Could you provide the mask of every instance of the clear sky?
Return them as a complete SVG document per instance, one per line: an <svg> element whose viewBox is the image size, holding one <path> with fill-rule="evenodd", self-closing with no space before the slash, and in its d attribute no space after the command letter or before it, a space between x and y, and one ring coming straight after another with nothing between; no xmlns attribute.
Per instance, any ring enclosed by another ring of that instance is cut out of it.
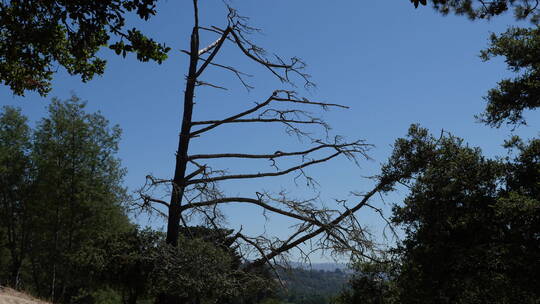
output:
<svg viewBox="0 0 540 304"><path fill-rule="evenodd" d="M298 56L308 63L308 70L317 86L315 90L299 92L310 98L350 106L350 110L334 110L323 115L333 127L332 132L350 139L363 139L376 146L371 152L372 161L362 161L359 169L343 159L309 170L320 182L319 191L322 199L347 198L354 200L349 191L367 191L372 183L363 177L376 174L380 163L387 158L395 139L405 134L410 123L418 123L436 133L443 129L463 138L472 145L481 147L488 156L500 155L504 152L500 145L512 132L509 128L491 129L476 122L473 116L481 112L484 106L483 95L503 77L510 75L500 58L484 64L478 57L479 51L487 46L489 32L502 32L515 21L509 15L489 21L472 22L463 17L441 16L429 8L416 9L406 0L338 1L303 0L236 0L231 3L241 14L251 18L251 24L262 29L264 34L252 37L263 47L286 58ZM0 87L0 104L16 105L34 121L43 116L52 96L67 100L72 92L87 101L90 111L100 110L112 123L119 124L124 131L119 155L128 171L126 184L131 190L139 187L148 173L165 178L172 175L182 109L181 101L188 58L178 51L187 48L192 22L191 1L164 0L158 5L158 14L147 23L131 20L146 33L171 47L170 59L161 65L137 62L131 55L124 59L107 50L102 53L109 59L106 74L87 83L68 75L61 69L55 78L53 90L46 99L30 93L25 97L13 96L6 86ZM267 76L264 70L245 62L233 48L226 48L216 61L235 66L257 76L249 81L257 88L247 94L232 74L211 70L204 79L229 88L226 92L205 87L198 92L195 119L216 119L236 112L270 95L273 90L287 87ZM206 152L273 151L291 146L295 141L277 130L254 128L224 128L194 142L191 152ZM261 188L275 190L288 187L293 195L307 194L286 178L248 183L224 184L223 189L231 195L253 193ZM257 217L254 208L242 206L227 208L230 226L252 232L263 232L264 217ZM221 0L201 0L201 24L224 26L226 11ZM537 135L540 119L539 113L528 113L529 126L519 128L514 132L528 138ZM283 235L287 234L289 222L274 217L268 224L267 231ZM245 165L229 161L219 164L233 172L256 170L251 164ZM359 217L376 230L382 223L370 212ZM387 203L398 202L405 193L388 196ZM163 221L153 220L152 226L163 227ZM213 41L214 37L208 35L202 43ZM144 225L148 221L138 218Z"/></svg>

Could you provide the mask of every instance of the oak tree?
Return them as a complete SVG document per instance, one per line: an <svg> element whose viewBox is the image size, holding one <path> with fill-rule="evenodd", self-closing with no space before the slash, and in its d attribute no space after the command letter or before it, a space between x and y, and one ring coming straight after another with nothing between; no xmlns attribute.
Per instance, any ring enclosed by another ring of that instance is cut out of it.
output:
<svg viewBox="0 0 540 304"><path fill-rule="evenodd" d="M106 62L98 52L104 45L119 54L135 53L140 61L152 60L160 63L165 59L170 48L146 36L138 28L127 28L126 19L131 11L143 20L147 20L156 13L156 0L106 0L102 1L84 0L65 0L45 1L15 0L0 2L0 82L10 87L14 94L23 95L27 91L35 91L44 96L50 91L53 77L58 65L63 67L70 75L79 75L84 82L104 72Z"/></svg>
<svg viewBox="0 0 540 304"><path fill-rule="evenodd" d="M538 288L540 282L537 277L540 242L538 231L540 223L540 203L538 194L540 142L536 138L527 143L515 138L505 144L515 151L506 158L490 159L482 155L481 150L464 144L463 140L452 135L444 134L437 138L428 134L427 130L414 126L410 130L408 137L397 141L391 162L400 162L402 169L414 170L413 179L406 183L411 189L403 204L394 208L393 222L404 228L405 238L397 249L399 268L394 281L399 291L399 303L509 303L518 299L522 303L536 303L539 297Z"/></svg>

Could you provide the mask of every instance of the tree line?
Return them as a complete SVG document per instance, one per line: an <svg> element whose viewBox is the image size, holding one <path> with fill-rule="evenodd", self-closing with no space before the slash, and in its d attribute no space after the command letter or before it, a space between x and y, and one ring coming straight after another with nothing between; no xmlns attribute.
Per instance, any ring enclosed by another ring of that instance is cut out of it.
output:
<svg viewBox="0 0 540 304"><path fill-rule="evenodd" d="M113 126L99 113L86 113L84 103L75 97L65 101L54 99L49 106L48 115L31 128L26 117L16 108L4 107L0 114L0 284L24 290L55 303L139 303L150 300L162 293L174 294L185 301L219 301L223 303L259 300L272 294L274 283L264 268L248 272L241 268L242 261L231 241L231 231L197 227L189 227L182 230L177 242L182 245L182 250L166 244L164 234L150 229L142 229L132 224L126 211L126 190L122 184L125 171L116 155L121 132L118 126Z"/></svg>

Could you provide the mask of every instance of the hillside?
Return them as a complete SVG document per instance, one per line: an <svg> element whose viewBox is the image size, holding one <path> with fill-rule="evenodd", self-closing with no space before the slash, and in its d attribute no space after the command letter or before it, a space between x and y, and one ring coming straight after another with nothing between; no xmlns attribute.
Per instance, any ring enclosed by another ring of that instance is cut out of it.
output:
<svg viewBox="0 0 540 304"><path fill-rule="evenodd" d="M286 288L286 289L279 294L279 298L287 303L301 304L326 304L341 291L343 287L348 281L350 274L338 269L333 271L313 270L295 268L293 269L280 271L280 276Z"/></svg>
<svg viewBox="0 0 540 304"><path fill-rule="evenodd" d="M49 303L34 298L28 295L14 290L9 288L5 288L0 286L0 304L47 304Z"/></svg>

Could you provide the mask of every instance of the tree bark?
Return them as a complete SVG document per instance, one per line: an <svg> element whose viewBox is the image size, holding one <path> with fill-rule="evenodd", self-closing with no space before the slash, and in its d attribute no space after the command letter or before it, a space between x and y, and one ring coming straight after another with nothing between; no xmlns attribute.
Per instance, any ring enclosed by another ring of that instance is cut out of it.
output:
<svg viewBox="0 0 540 304"><path fill-rule="evenodd" d="M10 286L15 289L18 290L20 287L20 271L22 263L22 261L13 256L13 260L11 264L10 271Z"/></svg>
<svg viewBox="0 0 540 304"><path fill-rule="evenodd" d="M181 214L181 207L184 190L186 185L185 174L188 161L188 152L192 122L192 117L195 91L197 76L197 66L199 59L198 50L199 52L199 37L198 14L197 0L193 0L194 8L195 21L190 40L190 60L189 67L184 95L184 101L183 114L179 139L176 155L176 161L173 182L173 187L171 195L168 214L166 243L176 247L178 242ZM167 294L165 291L156 297L155 304L179 304L185 302L178 296Z"/></svg>
<svg viewBox="0 0 540 304"><path fill-rule="evenodd" d="M199 41L197 9L197 5L196 0L194 0L195 12L195 25L191 34L190 61L185 92L184 93L184 103L182 123L178 146L176 156L176 162L173 183L173 188L170 201L168 215L167 235L166 242L176 247L178 240L180 219L181 205L185 187L185 175L188 159L188 152L192 122L192 116L194 100L197 72Z"/></svg>

